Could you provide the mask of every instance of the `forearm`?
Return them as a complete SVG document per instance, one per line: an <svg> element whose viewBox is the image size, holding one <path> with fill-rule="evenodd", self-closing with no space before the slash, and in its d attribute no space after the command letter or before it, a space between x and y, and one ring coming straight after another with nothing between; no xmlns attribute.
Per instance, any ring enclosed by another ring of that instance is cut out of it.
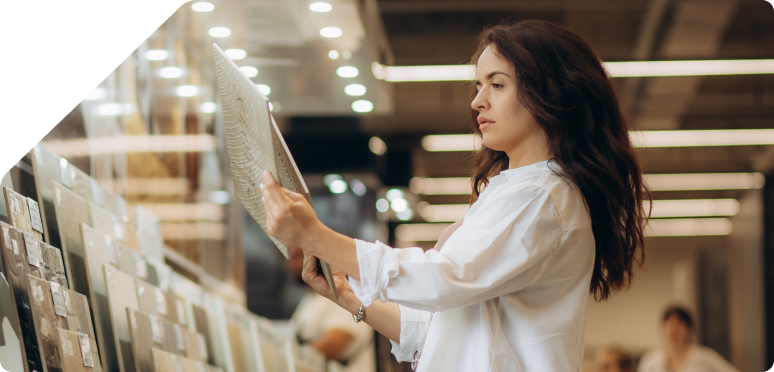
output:
<svg viewBox="0 0 774 372"><path fill-rule="evenodd" d="M401 321L400 310L397 304L390 302L384 302L376 301L364 309L363 320L378 332L396 343L400 343ZM350 291L340 297L338 304L355 316L361 303Z"/></svg>
<svg viewBox="0 0 774 372"><path fill-rule="evenodd" d="M347 275L359 281L360 277L356 246L354 239L338 233L320 223L314 228L312 233L307 235L310 237L304 243L301 248L342 271Z"/></svg>

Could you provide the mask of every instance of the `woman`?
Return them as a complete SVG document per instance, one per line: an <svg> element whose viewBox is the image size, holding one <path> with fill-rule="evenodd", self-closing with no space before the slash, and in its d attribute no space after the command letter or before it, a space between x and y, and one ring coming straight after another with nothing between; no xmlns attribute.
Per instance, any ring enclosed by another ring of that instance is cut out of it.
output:
<svg viewBox="0 0 774 372"><path fill-rule="evenodd" d="M400 361L418 360L418 371L581 371L588 292L600 300L629 285L635 261L641 264L644 216L642 200L645 187L612 84L593 49L572 31L543 21L525 21L510 25L495 26L483 32L473 61L476 67L476 94L471 104L475 131L483 140L472 179L474 201L464 219L438 250L423 252L421 248L393 249L379 242L369 243L339 235L321 224L302 196L280 188L269 173L263 176L268 232L286 245L301 247L307 255L304 278L319 293L334 300L315 267L317 256L340 270L335 273L339 294L338 304L361 318L393 341L393 352Z"/></svg>
<svg viewBox="0 0 774 372"><path fill-rule="evenodd" d="M740 372L715 351L710 348L693 343L694 330L692 318L688 310L679 306L672 306L665 310L662 318L663 324L663 333L666 341L665 348L654 349L644 354L638 367L638 372Z"/></svg>

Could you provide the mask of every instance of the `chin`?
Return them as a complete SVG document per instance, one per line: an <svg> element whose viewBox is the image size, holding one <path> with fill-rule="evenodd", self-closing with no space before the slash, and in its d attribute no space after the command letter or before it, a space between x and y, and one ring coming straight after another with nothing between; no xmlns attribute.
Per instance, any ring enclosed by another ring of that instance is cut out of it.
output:
<svg viewBox="0 0 774 372"><path fill-rule="evenodd" d="M503 148L502 144L495 140L491 140L493 139L487 137L492 137L485 134L484 133L482 142L484 146L492 150L499 151L505 151L501 148Z"/></svg>

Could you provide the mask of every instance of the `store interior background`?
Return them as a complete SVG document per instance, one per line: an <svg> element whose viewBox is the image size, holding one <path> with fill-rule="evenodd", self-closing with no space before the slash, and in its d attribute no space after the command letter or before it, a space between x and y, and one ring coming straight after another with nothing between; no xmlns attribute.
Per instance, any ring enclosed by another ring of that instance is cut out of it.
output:
<svg viewBox="0 0 774 372"><path fill-rule="evenodd" d="M541 0L330 0L330 11L313 11L308 0L207 0L215 7L205 12L188 2L154 33L40 142L119 195L158 214L169 253L197 264L203 272L226 283L224 296L272 319L288 319L303 293L285 271L282 256L233 196L212 56L213 41L224 49L239 49L234 60L264 90L268 87L273 114L312 193L315 209L325 223L342 233L363 239L386 241L395 246L433 247L432 235L462 215L471 195L464 190L473 160L468 151L431 151L429 135L470 133L470 81L384 81L385 66L455 65L467 64L476 46L476 36L484 27L508 19L542 19L566 26L585 36L605 61L707 60L774 59L774 8L763 0ZM646 261L630 289L603 303L590 302L586 332L586 360L602 347L618 344L636 355L662 344L659 315L666 306L677 303L689 307L698 319L697 340L717 351L743 371L763 371L774 362L774 184L774 145L754 145L639 148L638 153L645 174L668 175L711 173L727 184L714 190L694 190L711 178L653 192L654 210L664 211L646 241ZM615 78L615 83L634 130L668 130L774 129L774 75L743 75ZM400 370L386 360L390 345L382 338L378 344L381 370ZM23 159L9 174L16 184L27 160ZM320 31L328 26L340 29L340 37L323 37ZM690 204L660 201L731 199ZM357 68L357 76L349 77L344 66ZM229 28L229 35L215 37L222 28ZM433 186L455 190L434 192Z"/></svg>

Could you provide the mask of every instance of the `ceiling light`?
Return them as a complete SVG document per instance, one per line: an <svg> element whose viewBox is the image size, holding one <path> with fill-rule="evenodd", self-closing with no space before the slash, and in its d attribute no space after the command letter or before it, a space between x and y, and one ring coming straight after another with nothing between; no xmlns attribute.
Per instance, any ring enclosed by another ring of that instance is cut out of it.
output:
<svg viewBox="0 0 774 372"><path fill-rule="evenodd" d="M271 93L271 89L268 85L262 84L256 84L256 86L260 92L267 96Z"/></svg>
<svg viewBox="0 0 774 372"><path fill-rule="evenodd" d="M424 241L436 241L443 231L450 226L450 224L444 223L426 223L422 224L402 224L396 227L395 232L396 239L403 242Z"/></svg>
<svg viewBox="0 0 774 372"><path fill-rule="evenodd" d="M402 190L398 189L391 189L386 192L386 197L389 202L393 201L400 198L403 198L404 195Z"/></svg>
<svg viewBox="0 0 774 372"><path fill-rule="evenodd" d="M396 213L397 218L402 221L408 221L412 219L414 214L412 209L411 208L407 208L402 211Z"/></svg>
<svg viewBox="0 0 774 372"><path fill-rule="evenodd" d="M343 51L342 54L342 58L347 59L347 60L351 58L351 52L347 51Z"/></svg>
<svg viewBox="0 0 774 372"><path fill-rule="evenodd" d="M651 218L674 217L698 217L721 216L733 216L739 213L740 207L740 203L735 199L684 199L680 200L656 200L652 201L652 209ZM646 210L650 207L651 202L646 200L643 203Z"/></svg>
<svg viewBox="0 0 774 372"><path fill-rule="evenodd" d="M353 102L351 106L353 111L361 113L365 113L370 112L372 111L374 107L373 103L367 100L358 100L354 102Z"/></svg>
<svg viewBox="0 0 774 372"><path fill-rule="evenodd" d="M192 4L191 8L193 11L200 12L209 12L213 10L214 10L214 5L208 2L200 1L202 2L197 2Z"/></svg>
<svg viewBox="0 0 774 372"><path fill-rule="evenodd" d="M177 87L175 91L178 96L185 97L191 97L197 95L198 91L198 87L191 85L184 85Z"/></svg>
<svg viewBox="0 0 774 372"><path fill-rule="evenodd" d="M209 32L208 32L210 36L219 38L223 37L227 37L231 35L231 30L225 27L214 27L209 29Z"/></svg>
<svg viewBox="0 0 774 372"><path fill-rule="evenodd" d="M88 96L83 99L85 100L99 100L105 98L107 95L106 89L102 88L96 88L90 92Z"/></svg>
<svg viewBox="0 0 774 372"><path fill-rule="evenodd" d="M690 218L686 219L655 219L649 220L648 225L645 231L646 236L656 237L677 236L702 236L725 235L730 234L733 228L732 222L726 218Z"/></svg>
<svg viewBox="0 0 774 372"><path fill-rule="evenodd" d="M376 207L377 211L382 212L387 212L389 208L390 204L389 201L383 198L379 198L376 203Z"/></svg>
<svg viewBox="0 0 774 372"><path fill-rule="evenodd" d="M312 11L317 12L328 12L332 10L332 5L326 2L314 2L309 5L309 9Z"/></svg>
<svg viewBox="0 0 774 372"><path fill-rule="evenodd" d="M765 178L761 173L697 173L695 174L646 174L642 176L651 191L703 190L723 190L746 189L758 189L764 186Z"/></svg>
<svg viewBox="0 0 774 372"><path fill-rule="evenodd" d="M374 136L369 141L369 148L371 152L377 155L382 155L386 152L387 148L385 142L378 137Z"/></svg>
<svg viewBox="0 0 774 372"><path fill-rule="evenodd" d="M402 198L395 198L397 199L392 200L390 204L391 209L395 212L401 212L407 209L408 207L408 201Z"/></svg>
<svg viewBox="0 0 774 372"><path fill-rule="evenodd" d="M329 58L334 60L339 58L339 53L335 50L330 50L328 54Z"/></svg>
<svg viewBox="0 0 774 372"><path fill-rule="evenodd" d="M238 68L248 77L252 77L250 78L257 76L259 72L258 69L252 66L242 66Z"/></svg>
<svg viewBox="0 0 774 372"><path fill-rule="evenodd" d="M733 146L756 145L770 145L774 144L774 129L734 129L730 130L678 130L629 132L634 146L639 147L651 148L656 147L688 147L711 146Z"/></svg>
<svg viewBox="0 0 774 372"><path fill-rule="evenodd" d="M165 50L148 50L145 55L146 59L154 61L165 60L168 58L168 52Z"/></svg>
<svg viewBox="0 0 774 372"><path fill-rule="evenodd" d="M159 70L159 76L163 78L178 78L182 76L183 75L183 71L181 68L177 67L164 67Z"/></svg>
<svg viewBox="0 0 774 372"><path fill-rule="evenodd" d="M104 103L97 106L96 110L96 114L102 116L116 116L130 114L133 110L133 105L126 103Z"/></svg>
<svg viewBox="0 0 774 372"><path fill-rule="evenodd" d="M360 196L366 195L365 194L367 190L367 189L364 183L358 179L354 179L350 181L350 187L355 195Z"/></svg>
<svg viewBox="0 0 774 372"><path fill-rule="evenodd" d="M215 113L217 109L217 105L213 102L205 102L200 105L200 110L204 113Z"/></svg>
<svg viewBox="0 0 774 372"><path fill-rule="evenodd" d="M223 205L211 203L156 203L154 204L141 204L142 207L152 212L162 221L192 221L196 220L207 221L223 221L225 218L225 211Z"/></svg>
<svg viewBox="0 0 774 372"><path fill-rule="evenodd" d="M479 136L470 134L455 134L451 135L429 135L422 138L422 145L425 150L433 152L444 151L471 151L480 148L481 140Z"/></svg>
<svg viewBox="0 0 774 372"><path fill-rule="evenodd" d="M454 222L463 219L471 205L465 204L428 205L427 204L419 208L419 213L426 222Z"/></svg>
<svg viewBox="0 0 774 372"><path fill-rule="evenodd" d="M366 92L366 88L364 85L358 84L350 84L345 87L345 94L349 95L350 96L361 96L365 94Z"/></svg>
<svg viewBox="0 0 774 372"><path fill-rule="evenodd" d="M127 178L121 181L107 179L99 181L106 189L110 190L115 194L124 195L122 194L141 195L187 195L190 191L190 184L188 178Z"/></svg>
<svg viewBox="0 0 774 372"><path fill-rule="evenodd" d="M327 186L328 186L334 181L344 179L338 174L328 174L323 177L323 183Z"/></svg>
<svg viewBox="0 0 774 372"><path fill-rule="evenodd" d="M329 185L329 189L332 193L337 194L345 193L348 187L346 182L342 180L333 180Z"/></svg>
<svg viewBox="0 0 774 372"><path fill-rule="evenodd" d="M246 57L246 53L247 52L242 49L226 49L224 53L230 58L233 60L240 60L245 58Z"/></svg>
<svg viewBox="0 0 774 372"><path fill-rule="evenodd" d="M140 135L109 137L101 137L89 139L54 140L40 142L53 152L63 157L73 157L132 152L204 152L216 150L216 141L214 136L206 134L198 135Z"/></svg>
<svg viewBox="0 0 774 372"><path fill-rule="evenodd" d="M357 68L352 66L342 66L337 69L337 75L341 77L348 78L350 78L358 76L359 72Z"/></svg>
<svg viewBox="0 0 774 372"><path fill-rule="evenodd" d="M434 178L425 178L415 177L410 180L410 189L415 193L429 195L466 195L471 194L470 178L464 177Z"/></svg>
<svg viewBox="0 0 774 372"><path fill-rule="evenodd" d="M336 27L325 27L320 30L320 35L327 38L333 38L340 37L342 34L342 30Z"/></svg>
<svg viewBox="0 0 774 372"><path fill-rule="evenodd" d="M172 222L162 223L159 226L160 233L164 239L171 240L226 240L226 225L221 222L184 222L180 223Z"/></svg>
<svg viewBox="0 0 774 372"><path fill-rule="evenodd" d="M644 77L667 76L697 76L720 75L759 74L774 74L774 60L768 60L718 60L696 61L643 61L607 62L603 64L611 77ZM376 77L392 82L433 81L457 81L472 80L474 76L474 67L469 65L445 65L427 66L385 66L385 74L381 77Z"/></svg>

